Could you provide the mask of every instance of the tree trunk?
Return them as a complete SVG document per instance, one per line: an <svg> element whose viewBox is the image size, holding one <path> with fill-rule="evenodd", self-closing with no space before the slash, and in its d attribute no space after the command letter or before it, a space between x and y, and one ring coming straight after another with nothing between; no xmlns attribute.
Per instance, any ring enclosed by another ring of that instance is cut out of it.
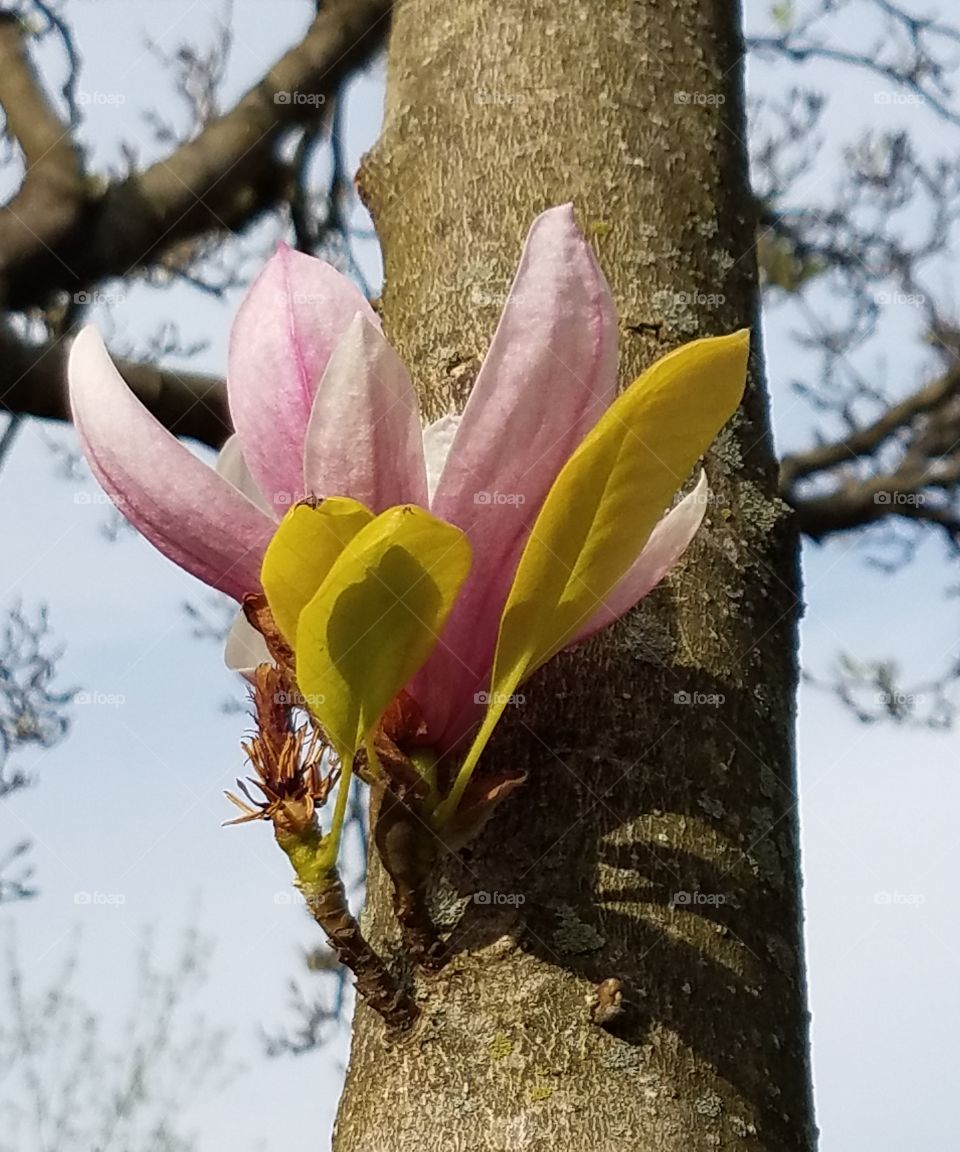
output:
<svg viewBox="0 0 960 1152"><path fill-rule="evenodd" d="M499 0L398 0L389 54L385 129L360 176L385 252L385 326L418 380L431 417L463 403L495 325L527 228L537 211L572 198L614 290L621 318L621 382L632 380L653 357L692 337L755 325L750 397L706 461L714 497L707 522L681 571L613 631L542 670L486 755L529 770L529 778L459 861L447 859L435 903L451 920L466 904L463 948L439 975L415 977L423 1018L412 1034L398 1040L361 1004L334 1144L336 1152L583 1152L810 1149L814 1144L802 949L793 729L799 601L795 535L779 500L758 345L754 220L747 179L740 14L730 0ZM389 956L397 948L388 890L373 860L366 916L368 930ZM621 981L624 1009L604 1027L590 1018L598 984ZM464 900L476 892L501 894L487 903Z"/></svg>

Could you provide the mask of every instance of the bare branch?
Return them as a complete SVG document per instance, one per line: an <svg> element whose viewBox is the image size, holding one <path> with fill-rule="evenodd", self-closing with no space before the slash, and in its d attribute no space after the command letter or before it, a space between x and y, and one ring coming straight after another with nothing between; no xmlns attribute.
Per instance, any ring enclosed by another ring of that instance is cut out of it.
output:
<svg viewBox="0 0 960 1152"><path fill-rule="evenodd" d="M902 401L886 408L878 419L857 429L840 440L822 444L803 452L785 456L781 464L781 484L788 492L796 482L814 473L845 464L876 452L884 443L912 425L917 418L937 409L946 401L960 395L960 365Z"/></svg>
<svg viewBox="0 0 960 1152"><path fill-rule="evenodd" d="M0 106L4 111L7 133L18 142L26 173L20 190L0 212L0 275L26 253L38 247L53 248L75 224L82 210L85 186L81 151L72 138L69 125L61 121L46 94L26 48L26 30L20 18L8 12L0 12Z"/></svg>
<svg viewBox="0 0 960 1152"><path fill-rule="evenodd" d="M87 1152L91 1150L149 1148L153 1152L195 1152L191 1113L240 1071L228 1054L228 1032L213 1026L202 1011L202 994L209 974L210 944L189 931L170 964L161 967L152 959L153 937L144 937L129 1005L124 1007L117 1028L108 1025L78 988L78 953L75 941L51 977L38 983L35 967L23 960L12 936L0 961L0 1144L2 1152ZM77 892L78 910L82 911L96 894ZM120 900L123 894L108 894L109 899Z"/></svg>
<svg viewBox="0 0 960 1152"><path fill-rule="evenodd" d="M960 28L932 18L915 16L890 0L820 0L801 20L792 23L787 20L779 34L748 37L748 48L761 55L784 57L799 64L820 59L867 71L912 95L916 101L926 103L942 120L960 126L960 110L953 103L956 93L950 79L957 66L957 51L960 47ZM824 29L837 14L852 8L861 8L866 28L872 27L871 15L882 18L882 32L867 46L838 45Z"/></svg>
<svg viewBox="0 0 960 1152"><path fill-rule="evenodd" d="M9 753L30 744L51 748L64 734L68 723L64 710L74 696L74 690L56 690L53 685L61 652L51 646L46 610L42 608L33 619L29 617L18 607L13 607L0 633L0 796L22 787L27 781L21 773L6 774Z"/></svg>
<svg viewBox="0 0 960 1152"><path fill-rule="evenodd" d="M226 114L212 119L200 133L164 159L98 193L91 192L72 226L59 234L54 245L37 242L38 228L24 229L11 213L0 232L0 276L5 282L7 306L14 309L45 306L57 292L74 293L106 278L127 276L159 262L172 245L204 233L224 234L246 227L265 211L287 202L291 183L290 165L279 155L277 144L286 130L315 124L325 101L333 97L345 77L379 48L387 29L390 0L333 0L321 7L302 41L282 57Z"/></svg>
<svg viewBox="0 0 960 1152"><path fill-rule="evenodd" d="M159 420L178 435L195 439L214 447L220 447L230 430L224 382L220 378L175 370L125 358L116 358L117 367L136 395ZM16 338L9 330L0 328L0 407L12 413L61 420L70 418L65 386L68 345L66 341L51 341L38 345L28 345Z"/></svg>
<svg viewBox="0 0 960 1152"><path fill-rule="evenodd" d="M60 652L51 645L46 613L42 608L35 617L29 617L17 606L11 610L0 633L0 799L5 799L29 785L31 777L22 768L10 766L10 756L28 745L51 747L65 734L69 722L64 710L74 695L72 690L57 690L54 686ZM33 896L32 870L25 859L30 843L22 841L0 853L0 903Z"/></svg>
<svg viewBox="0 0 960 1152"><path fill-rule="evenodd" d="M950 727L955 720L958 708L956 687L960 677L960 661L955 660L942 676L927 681L905 685L895 664L889 660L863 661L842 653L827 679L805 674L804 679L814 687L833 693L861 723L892 722L903 727L937 729Z"/></svg>

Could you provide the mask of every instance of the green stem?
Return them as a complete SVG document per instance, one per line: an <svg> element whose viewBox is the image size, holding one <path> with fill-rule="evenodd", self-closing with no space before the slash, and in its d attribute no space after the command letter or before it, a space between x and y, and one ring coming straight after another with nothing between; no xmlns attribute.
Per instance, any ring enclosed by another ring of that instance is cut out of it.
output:
<svg viewBox="0 0 960 1152"><path fill-rule="evenodd" d="M433 823L435 830L440 831L454 814L484 749L503 711L503 705L496 707L489 704L487 713L470 749L462 763L450 792L434 812Z"/></svg>
<svg viewBox="0 0 960 1152"><path fill-rule="evenodd" d="M340 843L353 771L352 757L348 760L342 762L340 779L338 785L337 798L330 830L328 834L324 839L321 857L321 866L331 871L335 866L339 851Z"/></svg>

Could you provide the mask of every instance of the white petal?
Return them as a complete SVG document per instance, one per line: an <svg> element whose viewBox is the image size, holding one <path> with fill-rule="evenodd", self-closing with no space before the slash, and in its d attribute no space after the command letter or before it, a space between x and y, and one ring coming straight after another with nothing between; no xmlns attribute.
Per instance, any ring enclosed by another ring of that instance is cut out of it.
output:
<svg viewBox="0 0 960 1152"><path fill-rule="evenodd" d="M432 499L445 464L461 419L460 414L447 414L423 429L423 448L427 472L428 498Z"/></svg>
<svg viewBox="0 0 960 1152"><path fill-rule="evenodd" d="M250 625L242 610L235 617L226 641L224 656L227 667L250 679L258 664L273 662L262 636Z"/></svg>
<svg viewBox="0 0 960 1152"><path fill-rule="evenodd" d="M270 517L276 519L274 508L264 497L257 486L245 462L237 435L233 433L225 442L217 457L215 468L217 472Z"/></svg>

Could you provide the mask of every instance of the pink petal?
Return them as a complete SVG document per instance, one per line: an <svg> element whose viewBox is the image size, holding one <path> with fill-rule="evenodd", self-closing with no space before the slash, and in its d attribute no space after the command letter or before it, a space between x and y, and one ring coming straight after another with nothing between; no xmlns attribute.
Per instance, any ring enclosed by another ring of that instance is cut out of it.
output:
<svg viewBox="0 0 960 1152"><path fill-rule="evenodd" d="M694 489L662 518L655 528L641 554L608 595L605 603L585 624L567 647L580 643L624 615L652 590L680 559L701 525L707 507L709 492L706 474L702 472L700 478Z"/></svg>
<svg viewBox="0 0 960 1152"><path fill-rule="evenodd" d="M422 437L417 396L405 366L380 331L363 312L358 312L335 348L317 391L306 436L304 452L304 478L307 492L312 496L347 495L378 513L398 504L411 503L426 506L427 492Z"/></svg>
<svg viewBox="0 0 960 1152"><path fill-rule="evenodd" d="M468 532L474 552L474 568L435 653L415 684L415 693L432 726L440 725L451 740L477 715L472 695L484 686L492 658L501 612L524 541L546 495L562 465L616 395L617 318L610 290L590 247L577 228L570 204L544 212L532 225L504 311L466 407L432 503L433 512Z"/></svg>
<svg viewBox="0 0 960 1152"><path fill-rule="evenodd" d="M304 441L316 390L335 345L359 310L375 325L377 318L359 290L329 264L281 245L251 286L236 316L230 339L228 393L231 414L247 464L256 483L281 516L291 504L303 496Z"/></svg>
<svg viewBox="0 0 960 1152"><path fill-rule="evenodd" d="M117 372L97 330L88 326L76 338L70 353L68 371L72 412L80 441L94 475L123 514L161 552L202 581L238 599L259 588L260 558L274 530L273 522L212 469L197 458L146 410Z"/></svg>

